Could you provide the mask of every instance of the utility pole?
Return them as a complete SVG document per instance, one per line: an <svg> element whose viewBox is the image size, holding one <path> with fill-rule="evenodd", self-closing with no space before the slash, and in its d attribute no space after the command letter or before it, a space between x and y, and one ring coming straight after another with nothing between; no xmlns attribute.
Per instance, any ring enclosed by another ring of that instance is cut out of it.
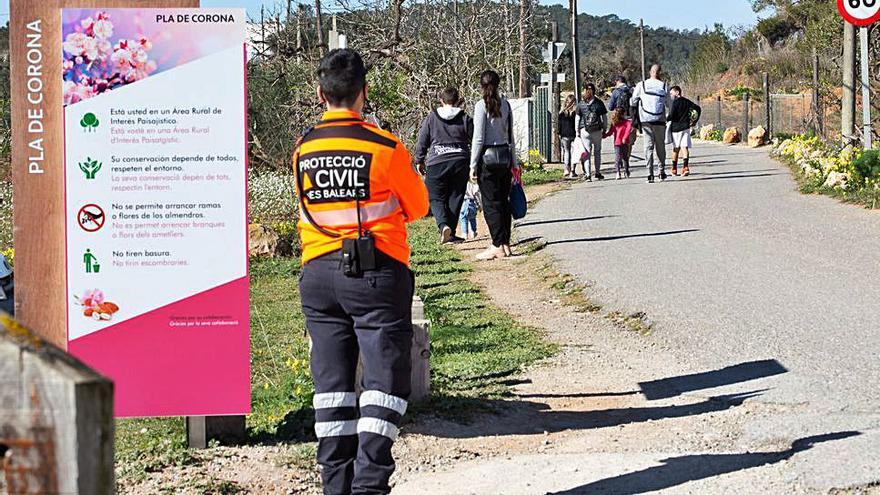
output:
<svg viewBox="0 0 880 495"><path fill-rule="evenodd" d="M644 28L644 24L643 19L640 19L640 36L641 58L641 67L642 81L646 81L646 68L645 49Z"/></svg>
<svg viewBox="0 0 880 495"><path fill-rule="evenodd" d="M319 0L315 0L316 29L317 37L317 42L321 56L326 55L326 45L324 41L323 26L322 22L321 1Z"/></svg>
<svg viewBox="0 0 880 495"><path fill-rule="evenodd" d="M575 98L578 103L580 102L580 67L578 42L579 38L578 33L577 16L577 0L570 0L571 26L571 47L573 75L574 91Z"/></svg>
<svg viewBox="0 0 880 495"><path fill-rule="evenodd" d="M841 136L844 142L852 142L855 128L856 96L856 26L844 20L843 73L842 104L841 117Z"/></svg>
<svg viewBox="0 0 880 495"><path fill-rule="evenodd" d="M297 60L300 60L303 54L303 39L302 32L303 6L302 4L299 4L297 9L296 22L296 56Z"/></svg>
<svg viewBox="0 0 880 495"><path fill-rule="evenodd" d="M769 143L772 139L772 125L771 102L771 91L769 73L765 72L763 75L764 110L765 137L764 135L765 142Z"/></svg>
<svg viewBox="0 0 880 495"><path fill-rule="evenodd" d="M812 52L813 78L813 88L812 103L815 120L815 125L817 134L824 135L823 128L823 117L821 108L819 78L819 59L816 48L814 47Z"/></svg>
<svg viewBox="0 0 880 495"><path fill-rule="evenodd" d="M560 88L557 79L557 46L556 44L559 40L559 30L557 21L551 21L550 61L549 65L551 78L550 86L551 92L551 159L554 164L560 162L560 139L558 125L558 117L560 109Z"/></svg>
<svg viewBox="0 0 880 495"><path fill-rule="evenodd" d="M519 97L521 98L530 96L528 76L527 65L526 40L526 24L529 13L529 4L530 0L520 0L519 36Z"/></svg>
<svg viewBox="0 0 880 495"><path fill-rule="evenodd" d="M286 23L287 24L289 24L290 18L292 14L292 0L287 0Z"/></svg>
<svg viewBox="0 0 880 495"><path fill-rule="evenodd" d="M860 27L861 68L862 101L863 113L863 146L866 150L872 148L871 108L870 93L869 42L869 38L868 27Z"/></svg>
<svg viewBox="0 0 880 495"><path fill-rule="evenodd" d="M265 13L265 6L261 5L260 27L261 31L261 35L260 44L261 48L259 52L262 57L265 54L266 42Z"/></svg>

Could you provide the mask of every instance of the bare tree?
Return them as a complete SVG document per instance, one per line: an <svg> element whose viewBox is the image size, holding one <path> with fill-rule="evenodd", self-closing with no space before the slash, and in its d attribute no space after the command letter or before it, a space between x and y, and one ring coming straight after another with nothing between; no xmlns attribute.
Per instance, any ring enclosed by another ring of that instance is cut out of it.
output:
<svg viewBox="0 0 880 495"><path fill-rule="evenodd" d="M530 87L528 73L528 52L527 35L528 29L527 24L530 20L530 4L529 0L520 0L519 35L519 74L518 97L525 97L530 96Z"/></svg>

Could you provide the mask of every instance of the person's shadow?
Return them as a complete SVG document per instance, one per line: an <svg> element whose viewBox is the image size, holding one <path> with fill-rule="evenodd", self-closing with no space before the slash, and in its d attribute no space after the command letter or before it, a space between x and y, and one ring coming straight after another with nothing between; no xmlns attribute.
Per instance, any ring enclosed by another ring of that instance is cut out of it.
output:
<svg viewBox="0 0 880 495"><path fill-rule="evenodd" d="M664 459L662 465L601 480L560 492L556 492L547 495L630 495L656 491L680 485L691 481L700 480L733 472L777 463L788 459L800 452L806 451L819 443L852 437L862 434L854 430L808 437L796 440L789 449L777 452L733 454L711 454L689 455Z"/></svg>

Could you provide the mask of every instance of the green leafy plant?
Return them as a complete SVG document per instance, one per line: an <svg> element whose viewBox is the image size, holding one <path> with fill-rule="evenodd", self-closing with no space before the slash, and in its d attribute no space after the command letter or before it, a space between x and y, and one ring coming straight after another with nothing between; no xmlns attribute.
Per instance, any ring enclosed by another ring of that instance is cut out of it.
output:
<svg viewBox="0 0 880 495"><path fill-rule="evenodd" d="M524 164L524 170L542 170L545 162L545 159L537 149L529 149L527 160Z"/></svg>
<svg viewBox="0 0 880 495"><path fill-rule="evenodd" d="M851 175L853 182L859 186L864 187L875 184L880 183L880 150L873 149L864 151L861 155L852 162L852 166Z"/></svg>

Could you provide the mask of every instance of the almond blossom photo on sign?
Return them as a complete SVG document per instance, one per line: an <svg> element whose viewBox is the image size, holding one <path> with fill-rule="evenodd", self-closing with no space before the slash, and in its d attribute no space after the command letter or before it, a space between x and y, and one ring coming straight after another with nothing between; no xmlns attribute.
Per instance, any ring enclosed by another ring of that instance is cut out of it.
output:
<svg viewBox="0 0 880 495"><path fill-rule="evenodd" d="M192 16L189 22L159 23L143 9L65 9L62 14L63 104L67 106L133 83L232 46L224 36L196 36L192 28L193 23L210 21L212 31L229 34L234 30L235 23L215 10L203 9L200 17Z"/></svg>
<svg viewBox="0 0 880 495"><path fill-rule="evenodd" d="M150 60L149 53L154 46L146 36L135 39L121 38L112 43L111 38L114 33L114 26L107 12L97 11L94 15L81 20L78 24L72 24L73 32L67 32L69 25L65 24L65 33L63 45L63 76L64 82L63 91L64 105L72 104L92 97L120 86L144 79L157 68L156 61Z"/></svg>

